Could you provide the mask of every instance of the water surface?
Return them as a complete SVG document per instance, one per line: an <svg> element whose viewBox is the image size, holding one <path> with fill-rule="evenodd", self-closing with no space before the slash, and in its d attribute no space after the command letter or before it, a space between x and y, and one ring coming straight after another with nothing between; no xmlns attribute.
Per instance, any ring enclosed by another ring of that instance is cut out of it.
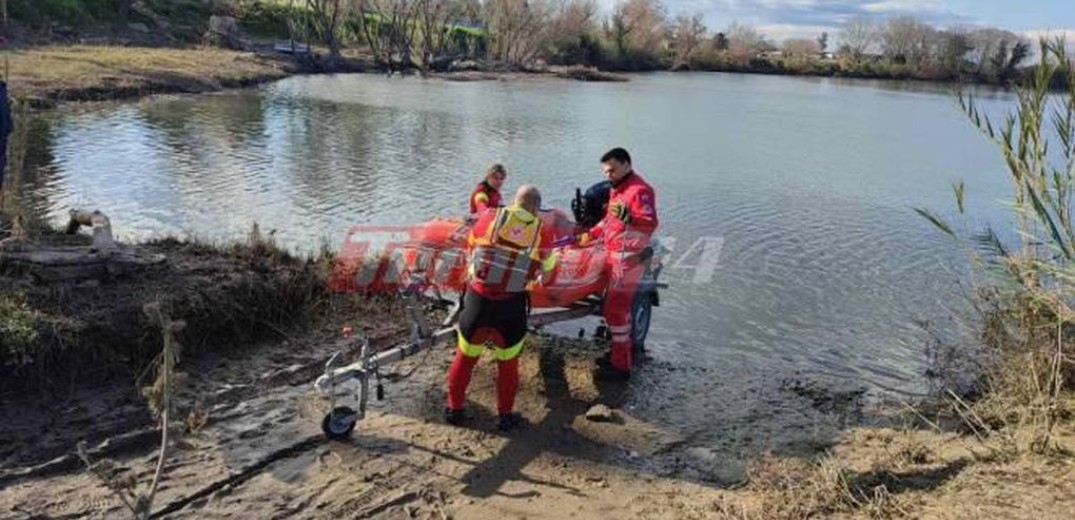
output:
<svg viewBox="0 0 1075 520"><path fill-rule="evenodd" d="M926 338L914 321L940 317L959 301L954 289L962 257L952 243L913 213L912 207L952 209L951 182L966 178L971 221L1001 221L1006 183L998 153L963 117L949 89L925 85L723 74L652 74L633 76L628 83L594 84L542 79L466 83L359 75L295 77L254 90L63 109L47 116L34 156L39 168L24 182L28 200L59 220L70 207L97 207L110 215L119 234L132 240L177 233L216 239L239 237L256 221L290 248L311 249L323 243L338 247L345 229L355 223L402 224L465 211L467 196L486 165L497 160L509 167L509 191L525 180L543 188L546 205L566 208L575 189L599 180L598 156L613 145L630 149L637 167L657 189L662 236L674 239L679 268L666 271L671 284L654 319L649 347L659 361L708 371L678 382L675 369L644 376L637 387L669 389L659 411L672 417L690 417L698 395L706 395L707 420L683 419L684 429L713 429L749 388L796 371L881 388L920 391ZM695 281L694 258L682 256L701 238L722 241L719 264L711 279ZM981 98L987 110L1000 114L1012 99L1007 93L984 91ZM635 401L644 412L658 412L641 394Z"/></svg>

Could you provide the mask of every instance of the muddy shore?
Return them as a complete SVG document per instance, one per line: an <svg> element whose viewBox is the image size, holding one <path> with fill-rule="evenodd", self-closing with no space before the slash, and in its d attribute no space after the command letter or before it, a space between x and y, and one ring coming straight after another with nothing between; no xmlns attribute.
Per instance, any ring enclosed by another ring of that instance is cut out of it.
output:
<svg viewBox="0 0 1075 520"><path fill-rule="evenodd" d="M342 325L353 325L378 349L400 343L409 333L396 298L333 297L323 292L330 257L295 258L254 233L246 243L213 245L166 241L124 247L161 261L133 269L106 269L69 279L22 264L0 261L0 312L5 342L0 397L0 518L126 518L130 515L111 491L74 454L82 442L95 460L113 460L112 479L146 485L156 463L160 435L142 392L148 368L160 348L160 334L141 312L145 303L160 302L174 318L185 320L175 434L153 510L156 518L334 518L519 519L690 518L769 519L830 518L1068 518L1075 507L1075 419L1056 426L1059 455L1037 456L1010 453L1001 434L980 438L956 422L904 412L901 407L873 410L858 391L808 379L751 381L718 371L704 373L675 359L649 359L631 385L644 387L654 403L643 412L625 397L629 386L596 384L590 373L599 345L535 336L523 358L519 408L528 424L510 435L495 431L494 365L485 359L475 377L467 404L477 417L463 429L442 422L445 372L454 350L447 344L390 369L386 395L348 442L329 442L318 427L328 404L309 385L333 352L355 348L339 338ZM730 411L697 410L712 422L709 432L685 431L659 412L670 403L686 400L695 392L723 392L742 402ZM139 73L122 95L198 90L183 79L175 91L152 75ZM87 90L39 91L56 103L94 92L113 96L105 83L87 83ZM32 236L31 247L85 247L86 237ZM610 422L593 422L584 417L595 403L611 408ZM226 87L228 80L200 81L206 91ZM473 80L502 78L475 72Z"/></svg>
<svg viewBox="0 0 1075 520"><path fill-rule="evenodd" d="M388 369L385 401L372 401L372 412L348 442L328 442L318 426L329 404L310 387L328 357L338 350L354 352L355 343L341 340L339 328L350 324L379 349L403 342L409 331L396 298L329 297L316 288L309 299L285 304L310 311L289 322L257 309L249 314L264 318L232 330L220 327L243 294L279 292L317 262L287 257L260 241L223 248L168 242L140 247L168 258L162 266L72 286L9 270L2 279L39 310L70 319L114 324L117 341L147 341L147 353L157 343L148 324L126 325L113 314L131 313L140 303L169 294L188 294L171 301L170 310L187 320L173 442L153 511L156 518L424 518L428 519L577 518L1066 518L1074 506L1075 460L1069 457L1009 457L995 439L977 439L958 429L939 431L909 415L871 413L860 399L812 381L790 381L769 389L759 383L757 408L725 417L719 427L745 433L720 443L679 429L659 416L640 414L625 397L628 386L595 383L590 372L601 348L590 341L534 336L524 356L518 408L527 420L522 430L505 434L495 430L494 363L482 362L467 400L474 420L459 429L442 422L445 372L454 350L446 344ZM10 387L0 394L0 518L122 518L128 515L120 501L73 453L84 442L94 460L111 459L112 478L145 486L155 466L159 435L141 392L143 357L133 355L78 363L93 376L47 380L38 387ZM675 391L662 391L660 383L691 369L672 360L650 359L632 384L652 384L653 399L680 399ZM801 433L773 432L772 413L766 409L804 411ZM597 403L613 410L607 422L588 421L585 413ZM194 294L209 312L193 313L183 303ZM39 295L65 290L79 297L48 300ZM1064 445L1075 448L1071 424L1058 437ZM833 435L809 433L839 424ZM431 319L440 319L440 311L427 306ZM129 330L143 330L145 338L130 336ZM248 326L267 334L241 333Z"/></svg>

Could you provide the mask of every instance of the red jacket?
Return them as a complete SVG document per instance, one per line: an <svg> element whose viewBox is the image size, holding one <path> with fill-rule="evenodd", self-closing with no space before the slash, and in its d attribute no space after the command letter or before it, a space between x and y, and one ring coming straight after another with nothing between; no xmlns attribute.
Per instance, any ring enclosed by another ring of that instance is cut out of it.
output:
<svg viewBox="0 0 1075 520"><path fill-rule="evenodd" d="M636 253L649 245L651 236L658 226L655 194L653 189L636 171L632 171L616 185L612 187L607 213L600 223L589 230L590 237L594 239L602 238L608 250L614 254L622 251L626 253ZM614 214L613 208L618 205L623 205L628 208L632 222L627 226Z"/></svg>
<svg viewBox="0 0 1075 520"><path fill-rule="evenodd" d="M498 190L489 185L486 181L481 181L471 193L469 202L470 208L470 214L477 214L488 208L496 208L502 205L502 201L501 196Z"/></svg>

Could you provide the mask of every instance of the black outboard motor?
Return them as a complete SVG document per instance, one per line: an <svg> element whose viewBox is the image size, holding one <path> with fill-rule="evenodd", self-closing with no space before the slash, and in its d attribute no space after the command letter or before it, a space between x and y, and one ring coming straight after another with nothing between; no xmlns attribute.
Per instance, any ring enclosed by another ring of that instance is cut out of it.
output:
<svg viewBox="0 0 1075 520"><path fill-rule="evenodd" d="M588 188L584 194L577 187L575 199L572 203L572 210L576 223L583 229L591 228L603 219L607 211L611 188L611 183L607 181L602 181Z"/></svg>

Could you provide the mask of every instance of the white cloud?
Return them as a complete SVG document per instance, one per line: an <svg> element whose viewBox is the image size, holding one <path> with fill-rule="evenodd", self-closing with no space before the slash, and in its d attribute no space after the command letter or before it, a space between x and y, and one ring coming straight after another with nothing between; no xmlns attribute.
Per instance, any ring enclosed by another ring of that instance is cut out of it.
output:
<svg viewBox="0 0 1075 520"><path fill-rule="evenodd" d="M841 29L837 26L833 26L781 24L763 24L756 26L756 29L768 38L778 42L790 38L806 38L813 39L826 32L830 34L830 42L834 40Z"/></svg>
<svg viewBox="0 0 1075 520"><path fill-rule="evenodd" d="M943 13L948 11L944 4L936 0L882 0L884 1L865 2L862 8L866 12L882 14L903 13L920 13L924 12Z"/></svg>
<svg viewBox="0 0 1075 520"><path fill-rule="evenodd" d="M1070 48L1075 44L1075 29L1038 29L1021 32L1021 34L1035 43L1042 38L1053 39L1057 37L1062 37L1067 43Z"/></svg>
<svg viewBox="0 0 1075 520"><path fill-rule="evenodd" d="M1030 40L1032 52L1031 59L1035 62L1039 62L1041 55L1039 43L1041 38L1052 40L1058 37L1062 37L1069 52L1075 53L1075 29L1035 29L1021 32L1020 35Z"/></svg>

